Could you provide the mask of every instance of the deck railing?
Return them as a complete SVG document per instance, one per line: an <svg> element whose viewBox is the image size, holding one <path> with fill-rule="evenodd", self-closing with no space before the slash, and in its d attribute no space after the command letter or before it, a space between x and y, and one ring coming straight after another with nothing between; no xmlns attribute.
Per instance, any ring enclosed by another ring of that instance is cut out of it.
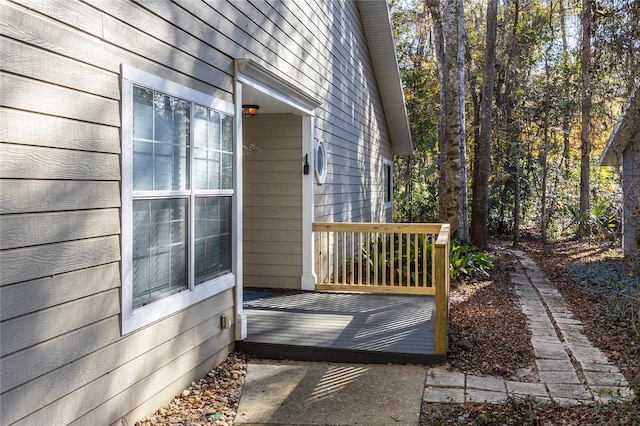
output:
<svg viewBox="0 0 640 426"><path fill-rule="evenodd" d="M340 223L313 223L313 229L315 233L316 255L315 269L317 277L316 289L320 290L394 293L435 295L436 354L446 354L446 337L449 306L449 224Z"/></svg>

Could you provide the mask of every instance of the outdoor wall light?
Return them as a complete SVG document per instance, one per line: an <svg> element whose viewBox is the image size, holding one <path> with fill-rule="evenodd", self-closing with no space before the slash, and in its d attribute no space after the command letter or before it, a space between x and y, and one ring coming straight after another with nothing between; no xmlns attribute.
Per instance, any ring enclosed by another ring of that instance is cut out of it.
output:
<svg viewBox="0 0 640 426"><path fill-rule="evenodd" d="M258 113L259 107L260 109L259 105L255 105L243 104L242 107L242 112L243 116L248 117L252 117L257 115Z"/></svg>
<svg viewBox="0 0 640 426"><path fill-rule="evenodd" d="M304 175L308 175L310 171L310 166L308 160L308 154L305 154L304 158L303 173Z"/></svg>

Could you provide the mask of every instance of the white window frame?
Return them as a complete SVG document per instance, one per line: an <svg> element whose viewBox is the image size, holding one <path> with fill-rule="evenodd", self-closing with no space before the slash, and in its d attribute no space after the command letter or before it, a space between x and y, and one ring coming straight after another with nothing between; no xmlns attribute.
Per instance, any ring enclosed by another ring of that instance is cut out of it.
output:
<svg viewBox="0 0 640 426"><path fill-rule="evenodd" d="M383 158L382 181L383 179L383 205L385 209L389 209L393 207L393 162L387 158ZM389 176L386 180L386 171L388 170ZM388 194L389 198L388 200L386 196Z"/></svg>
<svg viewBox="0 0 640 426"><path fill-rule="evenodd" d="M122 204L121 212L122 218L122 272L122 298L121 302L122 334L126 334L159 320L215 295L234 287L236 283L235 271L196 286L191 280L186 290L167 296L141 307L133 309L133 231L132 214L133 210L132 171L133 85L140 86L161 92L229 115L234 117L234 105L230 103L138 69L122 65L122 182L121 186ZM236 204L235 189L218 191L215 195L230 196L232 205ZM192 256L194 246L192 233L187 232L188 256ZM188 219L191 223L194 219L194 211L190 209ZM231 230L234 236L237 224L232 220ZM237 150L234 143L234 156L238 155ZM234 264L232 253L231 269ZM193 157L193 149L189 150ZM197 194L196 190L192 189L193 193ZM234 187L236 181L234 176Z"/></svg>

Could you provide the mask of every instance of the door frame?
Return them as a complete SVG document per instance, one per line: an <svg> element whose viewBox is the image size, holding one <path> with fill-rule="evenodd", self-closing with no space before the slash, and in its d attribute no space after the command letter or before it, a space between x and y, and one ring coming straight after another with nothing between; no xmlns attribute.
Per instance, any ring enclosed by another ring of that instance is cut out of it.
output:
<svg viewBox="0 0 640 426"><path fill-rule="evenodd" d="M307 158L310 164L315 164L315 110L323 103L314 96L309 94L302 88L284 79L251 59L235 59L234 99L235 111L234 149L235 153L234 174L235 200L233 204L233 217L235 236L233 240L233 267L236 274L235 304L236 308L236 340L243 340L247 335L246 315L243 309L243 177L242 146L243 142L242 121L243 87L248 86L270 97L275 101L286 104L295 110L296 115L300 115L302 120L302 155L300 171L302 174L303 166L302 159ZM312 227L314 216L314 201L315 185L314 172L302 176L302 273L300 284L302 290L315 290L316 276L313 265L313 255L314 247Z"/></svg>

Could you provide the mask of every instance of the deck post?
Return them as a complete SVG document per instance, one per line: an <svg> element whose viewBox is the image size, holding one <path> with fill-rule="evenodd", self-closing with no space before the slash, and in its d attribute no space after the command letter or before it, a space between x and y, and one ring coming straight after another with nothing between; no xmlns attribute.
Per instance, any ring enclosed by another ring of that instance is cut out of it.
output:
<svg viewBox="0 0 640 426"><path fill-rule="evenodd" d="M446 355L447 347L447 330L449 310L449 282L450 278L449 269L449 240L450 224L443 224L437 238L435 245L435 284L436 288L435 297L435 353L439 355Z"/></svg>

